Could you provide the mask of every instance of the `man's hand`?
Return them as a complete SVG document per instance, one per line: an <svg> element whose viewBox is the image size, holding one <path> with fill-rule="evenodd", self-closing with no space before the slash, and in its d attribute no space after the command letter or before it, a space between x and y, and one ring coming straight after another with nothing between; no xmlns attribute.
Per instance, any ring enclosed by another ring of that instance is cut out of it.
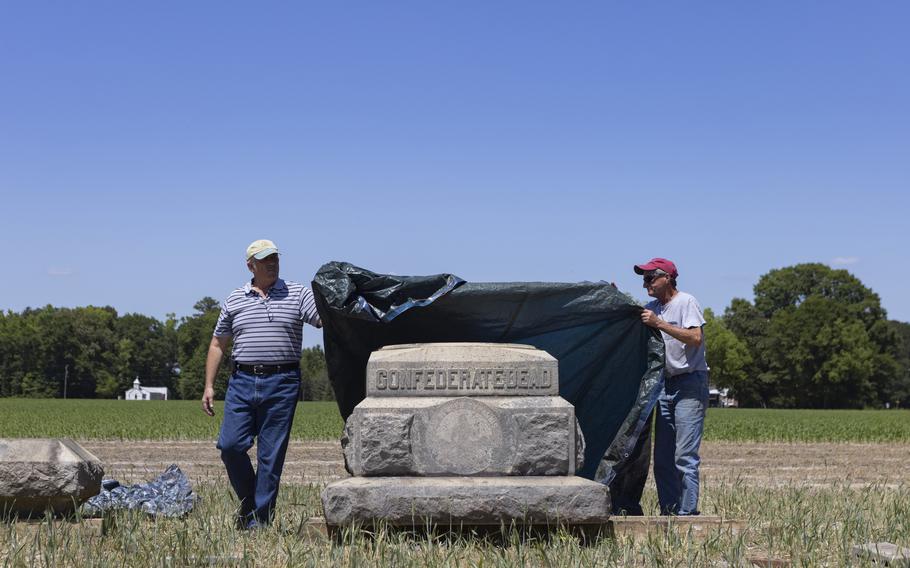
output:
<svg viewBox="0 0 910 568"><path fill-rule="evenodd" d="M668 323L663 320L652 311L645 309L641 314L641 320L644 325L658 329L685 344L691 346L699 346L703 340L703 335L701 327L681 328Z"/></svg>
<svg viewBox="0 0 910 568"><path fill-rule="evenodd" d="M202 399L202 408L205 413L210 416L214 416L214 408L213 404L214 398L214 389L209 387L204 389L204 393Z"/></svg>
<svg viewBox="0 0 910 568"><path fill-rule="evenodd" d="M230 336L213 336L207 354L205 372L205 384L204 393L202 399L202 408L204 412L210 416L214 416L214 385L219 366L224 353L227 349L230 341Z"/></svg>
<svg viewBox="0 0 910 568"><path fill-rule="evenodd" d="M643 324L653 328L658 328L662 321L653 311L645 309L641 314L641 320Z"/></svg>

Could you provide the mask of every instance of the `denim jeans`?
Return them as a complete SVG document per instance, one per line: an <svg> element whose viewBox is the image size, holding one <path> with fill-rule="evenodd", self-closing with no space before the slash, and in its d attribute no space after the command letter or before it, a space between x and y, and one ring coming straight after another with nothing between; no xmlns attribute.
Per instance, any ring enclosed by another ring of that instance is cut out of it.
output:
<svg viewBox="0 0 910 568"><path fill-rule="evenodd" d="M703 433L705 415L708 402L708 374L705 370L665 378L664 388L659 398L655 426L654 472L661 514L698 515L699 481L699 449Z"/></svg>
<svg viewBox="0 0 910 568"><path fill-rule="evenodd" d="M224 416L217 445L226 468L230 482L240 501L240 521L245 529L272 522L279 484L300 388L300 371L294 371L269 375L258 375L237 371L230 378L224 404ZM255 437L257 445L257 467L255 473L247 452L252 446Z"/></svg>

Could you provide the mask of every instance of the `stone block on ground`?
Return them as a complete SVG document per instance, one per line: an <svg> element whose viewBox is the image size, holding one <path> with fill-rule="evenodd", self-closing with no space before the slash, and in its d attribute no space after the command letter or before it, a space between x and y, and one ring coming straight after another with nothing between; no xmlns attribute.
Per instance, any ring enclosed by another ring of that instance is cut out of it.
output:
<svg viewBox="0 0 910 568"><path fill-rule="evenodd" d="M104 472L100 460L75 442L68 439L0 439L0 514L24 518L42 516L48 509L55 514L69 514L85 500L99 493Z"/></svg>
<svg viewBox="0 0 910 568"><path fill-rule="evenodd" d="M853 546L853 555L858 558L876 563L883 566L896 567L910 567L910 549L898 546L894 544L886 542L881 542L877 543L869 543Z"/></svg>
<svg viewBox="0 0 910 568"><path fill-rule="evenodd" d="M371 525L378 521L398 526L417 526L429 523L443 525L495 525L515 523L520 525L599 524L608 520L611 511L609 492L603 484L577 477L536 476L538 477L354 477L328 484L322 494L326 523L335 526L358 524Z"/></svg>

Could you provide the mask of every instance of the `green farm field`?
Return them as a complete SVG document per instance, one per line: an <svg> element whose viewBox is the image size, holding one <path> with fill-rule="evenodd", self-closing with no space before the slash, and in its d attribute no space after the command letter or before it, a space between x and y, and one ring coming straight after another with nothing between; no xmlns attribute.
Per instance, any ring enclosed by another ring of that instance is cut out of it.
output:
<svg viewBox="0 0 910 568"><path fill-rule="evenodd" d="M198 401L152 401L0 399L0 437L69 437L80 440L210 440L217 436L220 420L203 415ZM704 440L718 442L777 442L800 443L836 442L910 443L910 410L777 410L755 409L709 409ZM334 402L303 402L298 407L292 434L293 440L338 440L343 424Z"/></svg>
<svg viewBox="0 0 910 568"><path fill-rule="evenodd" d="M159 401L11 399L0 399L0 437L66 437L81 440L216 440L220 424L221 401L216 401L216 417L210 417L203 413L200 401ZM298 405L291 437L296 440L337 440L341 434L343 424L335 402L303 402Z"/></svg>

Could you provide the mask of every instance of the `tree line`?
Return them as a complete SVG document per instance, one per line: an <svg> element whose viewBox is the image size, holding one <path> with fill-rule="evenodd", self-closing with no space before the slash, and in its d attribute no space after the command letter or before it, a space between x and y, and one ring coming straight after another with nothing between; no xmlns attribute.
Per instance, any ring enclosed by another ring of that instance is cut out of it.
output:
<svg viewBox="0 0 910 568"><path fill-rule="evenodd" d="M169 314L163 322L155 318L139 314L120 315L111 307L58 308L50 306L16 312L0 313L0 397L62 398L116 398L123 395L137 376L144 386L166 386L180 399L201 399L204 384L204 366L209 343L221 307L214 298L206 297L195 304L193 315L178 319ZM305 400L333 400L322 347L317 346L302 350L301 363L302 395ZM230 370L228 364L222 364L215 385L216 397L223 398Z"/></svg>
<svg viewBox="0 0 910 568"><path fill-rule="evenodd" d="M789 408L874 408L910 406L910 323L888 320L877 295L846 270L831 268L824 264L808 263L769 271L754 286L754 302L735 298L720 317L706 310L705 338L712 383L722 387L730 387L741 406Z"/></svg>
<svg viewBox="0 0 910 568"><path fill-rule="evenodd" d="M705 333L712 384L730 388L742 407L821 408L910 407L910 324L888 320L877 295L846 270L836 270L822 264L802 264L771 271L760 278L754 289L754 302L736 297L720 316L707 309ZM204 383L205 358L219 310L219 302L207 296L194 305L194 314L179 320L170 314L163 322L141 314L119 315L112 307L57 308L50 306L0 314L0 396L37 397L115 398L129 389L137 376L145 386L166 386L181 399L200 399ZM333 400L323 350L318 346L301 352L302 395L305 400ZM230 367L223 364L216 381L216 396L223 397Z"/></svg>

